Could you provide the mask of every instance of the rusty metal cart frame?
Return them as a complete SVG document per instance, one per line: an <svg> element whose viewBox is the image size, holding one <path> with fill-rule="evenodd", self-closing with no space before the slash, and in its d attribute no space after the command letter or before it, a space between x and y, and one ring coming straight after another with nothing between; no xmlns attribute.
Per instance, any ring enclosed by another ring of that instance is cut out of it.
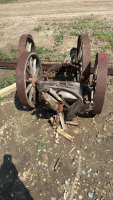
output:
<svg viewBox="0 0 113 200"><path fill-rule="evenodd" d="M16 79L17 91L19 98L21 102L24 106L34 108L37 104L38 100L45 105L56 111L57 113L67 109L68 113L67 115L70 116L70 109L74 107L75 111L73 112L76 114L84 110L84 112L89 111L95 114L100 114L103 106L105 94L107 77L107 57L106 53L100 53L96 55L93 77L92 81L89 82L90 72L91 68L90 49L90 45L89 38L87 34L83 34L78 36L77 49L74 53L70 51L70 56L69 54L68 59L63 62L52 63L43 63L43 70L42 65L40 60L38 56L35 52L35 45L33 39L31 35L22 35L19 42L18 53L19 60L18 61L16 73ZM89 107L84 103L84 97L89 90L91 95ZM68 102L70 99L74 101L74 103L70 105ZM59 77L66 80L58 81ZM44 68L47 69L45 73L43 72ZM79 99L79 103L78 105L82 106L76 106ZM51 81L50 77L55 80ZM57 77L57 82L55 79ZM68 80L71 78L71 81Z"/></svg>

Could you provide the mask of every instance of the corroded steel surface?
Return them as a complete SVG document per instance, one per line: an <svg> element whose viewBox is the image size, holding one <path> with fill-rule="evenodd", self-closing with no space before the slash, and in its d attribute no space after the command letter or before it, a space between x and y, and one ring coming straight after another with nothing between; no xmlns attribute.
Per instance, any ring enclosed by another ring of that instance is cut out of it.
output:
<svg viewBox="0 0 113 200"><path fill-rule="evenodd" d="M8 69L14 68L14 70L17 66L17 62L11 61L0 61L0 68L4 67L3 68L3 69L6 68L10 68Z"/></svg>
<svg viewBox="0 0 113 200"><path fill-rule="evenodd" d="M3 70L5 68L12 68L13 69L17 67L17 62L13 61L0 61L0 68L1 70L3 66ZM59 61L60 62L43 62L41 63L42 65L43 70L47 70L53 65L59 65L63 63ZM108 62L108 68L109 66L107 75L113 75L113 64L111 63L109 64ZM93 74L94 68L95 67L91 67L90 70L90 74Z"/></svg>
<svg viewBox="0 0 113 200"><path fill-rule="evenodd" d="M80 75L84 76L84 80L81 81L87 82L89 80L90 72L91 61L90 54L90 43L89 38L87 34L81 34L83 35L79 35L78 40L77 49L77 53L78 63L80 63L81 61L82 65L82 74ZM79 54L81 50L81 58L79 61Z"/></svg>
<svg viewBox="0 0 113 200"><path fill-rule="evenodd" d="M103 106L105 94L107 81L107 57L106 53L98 53L96 56L94 71L94 79L95 79L95 73L96 75L96 80L93 81L97 82L96 83L94 98L93 107L92 114L100 114Z"/></svg>
<svg viewBox="0 0 113 200"><path fill-rule="evenodd" d="M34 108L35 106L33 102L30 102L27 96L26 91L26 87L27 87L29 83L26 82L26 79L29 78L26 72L26 68L28 61L28 60L31 55L35 56L35 59L36 57L38 61L38 65L39 65L41 69L41 63L37 55L37 54L30 52L23 52L19 59L16 72L16 83L18 96L22 104L23 105L27 107L31 107ZM31 81L31 83L33 78L32 76L30 77Z"/></svg>
<svg viewBox="0 0 113 200"><path fill-rule="evenodd" d="M42 66L43 70L47 70L54 65L61 65L63 63L59 61L60 62L42 62Z"/></svg>
<svg viewBox="0 0 113 200"><path fill-rule="evenodd" d="M28 34L23 34L20 38L18 48L18 59L25 50L26 52L26 47L27 41L30 41L32 43L31 50L29 50L35 52L36 50L35 51L35 46L32 36Z"/></svg>

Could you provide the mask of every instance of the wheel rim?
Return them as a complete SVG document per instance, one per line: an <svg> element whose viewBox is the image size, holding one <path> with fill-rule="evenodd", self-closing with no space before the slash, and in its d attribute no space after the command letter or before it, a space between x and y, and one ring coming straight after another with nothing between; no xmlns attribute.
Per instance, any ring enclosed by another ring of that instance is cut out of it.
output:
<svg viewBox="0 0 113 200"><path fill-rule="evenodd" d="M18 51L18 59L24 51L27 51L32 52L30 51L36 52L35 48L35 44L31 35L27 34L23 34L20 38L19 42Z"/></svg>
<svg viewBox="0 0 113 200"><path fill-rule="evenodd" d="M37 80L40 76L42 73L42 68L41 63L37 54L30 52L23 52L23 53L20 57L18 63L16 73L16 80L17 92L20 100L23 106L30 107L34 108L36 106L37 100L38 91L36 85Z"/></svg>
<svg viewBox="0 0 113 200"><path fill-rule="evenodd" d="M93 92L94 93L93 96L93 107L92 114L99 114L101 113L104 101L106 88L107 80L107 57L106 53L100 53L96 55L95 65L94 68L93 80L94 86L96 83L96 87L95 85Z"/></svg>
<svg viewBox="0 0 113 200"><path fill-rule="evenodd" d="M79 35L77 45L77 59L79 64L79 68L81 71L81 76L85 77L83 78L82 82L87 82L89 81L90 73L91 60L90 55L90 43L89 38L87 34L81 34L83 35ZM80 75L78 75L78 80L77 80L79 83L80 79Z"/></svg>

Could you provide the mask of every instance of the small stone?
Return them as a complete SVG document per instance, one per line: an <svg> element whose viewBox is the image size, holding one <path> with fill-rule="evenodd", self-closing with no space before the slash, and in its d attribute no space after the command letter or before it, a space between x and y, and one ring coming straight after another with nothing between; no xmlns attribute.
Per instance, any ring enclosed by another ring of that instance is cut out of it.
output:
<svg viewBox="0 0 113 200"><path fill-rule="evenodd" d="M106 193L105 190L102 190L102 192L105 196Z"/></svg>
<svg viewBox="0 0 113 200"><path fill-rule="evenodd" d="M38 164L41 165L41 161L38 161Z"/></svg>
<svg viewBox="0 0 113 200"><path fill-rule="evenodd" d="M91 168L87 171L88 175L92 170Z"/></svg>
<svg viewBox="0 0 113 200"><path fill-rule="evenodd" d="M65 180L65 184L68 184L68 182L69 181Z"/></svg>
<svg viewBox="0 0 113 200"><path fill-rule="evenodd" d="M103 131L106 131L106 125L104 125Z"/></svg>
<svg viewBox="0 0 113 200"><path fill-rule="evenodd" d="M83 168L81 172L83 173L81 174L85 174L85 170Z"/></svg>
<svg viewBox="0 0 113 200"><path fill-rule="evenodd" d="M34 180L31 184L32 187L34 184Z"/></svg>
<svg viewBox="0 0 113 200"><path fill-rule="evenodd" d="M87 149L87 146L85 146L84 149Z"/></svg>
<svg viewBox="0 0 113 200"><path fill-rule="evenodd" d="M77 150L77 154L80 154L80 150Z"/></svg>
<svg viewBox="0 0 113 200"><path fill-rule="evenodd" d="M109 182L106 184L109 188L111 185L111 183Z"/></svg>
<svg viewBox="0 0 113 200"><path fill-rule="evenodd" d="M90 167L87 165L85 165L86 170L88 168Z"/></svg>
<svg viewBox="0 0 113 200"><path fill-rule="evenodd" d="M79 180L76 176L75 181L79 181Z"/></svg>
<svg viewBox="0 0 113 200"><path fill-rule="evenodd" d="M83 199L83 197L84 196L80 195L78 196L79 200Z"/></svg>
<svg viewBox="0 0 113 200"><path fill-rule="evenodd" d="M75 181L74 184L77 185L79 183Z"/></svg>
<svg viewBox="0 0 113 200"><path fill-rule="evenodd" d="M58 133L56 133L56 139L60 138L59 137Z"/></svg>
<svg viewBox="0 0 113 200"><path fill-rule="evenodd" d="M38 166L38 161L35 161L36 166Z"/></svg>
<svg viewBox="0 0 113 200"><path fill-rule="evenodd" d="M94 190L90 190L92 191L88 192L88 196L89 198L93 198L94 192Z"/></svg>
<svg viewBox="0 0 113 200"><path fill-rule="evenodd" d="M99 172L99 171L92 173L96 176L98 176Z"/></svg>
<svg viewBox="0 0 113 200"><path fill-rule="evenodd" d="M110 190L109 192L113 195L113 192Z"/></svg>
<svg viewBox="0 0 113 200"><path fill-rule="evenodd" d="M96 124L94 117L93 119L93 123Z"/></svg>

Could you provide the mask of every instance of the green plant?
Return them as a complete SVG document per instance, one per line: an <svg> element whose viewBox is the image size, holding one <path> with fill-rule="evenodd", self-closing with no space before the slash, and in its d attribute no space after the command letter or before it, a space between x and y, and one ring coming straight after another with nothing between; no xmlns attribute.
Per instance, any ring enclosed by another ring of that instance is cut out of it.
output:
<svg viewBox="0 0 113 200"><path fill-rule="evenodd" d="M0 56L3 61L11 61L11 57L6 55L5 53L0 50Z"/></svg>
<svg viewBox="0 0 113 200"><path fill-rule="evenodd" d="M37 143L37 149L39 152L42 148L46 147L47 143L46 143L42 140L38 140Z"/></svg>
<svg viewBox="0 0 113 200"><path fill-rule="evenodd" d="M104 45L103 48L104 53L105 52L112 47L108 44L109 45Z"/></svg>
<svg viewBox="0 0 113 200"><path fill-rule="evenodd" d="M0 28L6 26L6 23L2 24L1 23Z"/></svg>
<svg viewBox="0 0 113 200"><path fill-rule="evenodd" d="M113 140L113 135L105 137L103 137L103 140L106 141Z"/></svg>
<svg viewBox="0 0 113 200"><path fill-rule="evenodd" d="M15 49L12 45L11 47L11 53L14 54L12 53L17 53L17 49Z"/></svg>
<svg viewBox="0 0 113 200"><path fill-rule="evenodd" d="M31 141L31 139L35 136L29 136L27 139L27 141Z"/></svg>
<svg viewBox="0 0 113 200"><path fill-rule="evenodd" d="M74 36L79 36L79 35L78 31L74 31L69 33L71 34L69 35Z"/></svg>
<svg viewBox="0 0 113 200"><path fill-rule="evenodd" d="M50 25L53 26L59 25L55 22Z"/></svg>
<svg viewBox="0 0 113 200"><path fill-rule="evenodd" d="M47 22L45 22L45 25L49 25L49 23Z"/></svg>
<svg viewBox="0 0 113 200"><path fill-rule="evenodd" d="M11 52L13 60L17 61L18 59L18 54L17 51L19 51L12 46L11 47Z"/></svg>
<svg viewBox="0 0 113 200"><path fill-rule="evenodd" d="M0 3L8 3L13 2L18 0L0 0Z"/></svg>
<svg viewBox="0 0 113 200"><path fill-rule="evenodd" d="M18 56L17 49L15 49L12 45L11 48L11 56L6 55L5 52L4 53L1 49L0 52L0 56L3 61L11 61L12 60L17 61L18 60Z"/></svg>
<svg viewBox="0 0 113 200"><path fill-rule="evenodd" d="M58 45L63 43L64 36L62 32L60 31L59 33L55 35L55 45L58 46L60 46Z"/></svg>
<svg viewBox="0 0 113 200"><path fill-rule="evenodd" d="M38 27L33 29L35 31L39 32L42 28L42 26L40 24Z"/></svg>
<svg viewBox="0 0 113 200"><path fill-rule="evenodd" d="M12 76L8 77L6 76L2 76L4 77L0 78L0 89L4 88L11 85L15 82L16 74L16 70L15 70Z"/></svg>
<svg viewBox="0 0 113 200"><path fill-rule="evenodd" d="M102 41L106 41L110 42L110 43L113 49L113 34L111 33L103 32L99 32L95 31L97 32L93 32L94 37L96 35L98 38L99 39Z"/></svg>
<svg viewBox="0 0 113 200"><path fill-rule="evenodd" d="M36 50L37 54L43 54L47 52L51 52L51 50L43 47L37 47L36 45Z"/></svg>
<svg viewBox="0 0 113 200"><path fill-rule="evenodd" d="M3 96L5 97L0 97L0 102L4 100L6 98L8 98L8 96Z"/></svg>
<svg viewBox="0 0 113 200"><path fill-rule="evenodd" d="M110 80L110 85L113 85L113 76Z"/></svg>

